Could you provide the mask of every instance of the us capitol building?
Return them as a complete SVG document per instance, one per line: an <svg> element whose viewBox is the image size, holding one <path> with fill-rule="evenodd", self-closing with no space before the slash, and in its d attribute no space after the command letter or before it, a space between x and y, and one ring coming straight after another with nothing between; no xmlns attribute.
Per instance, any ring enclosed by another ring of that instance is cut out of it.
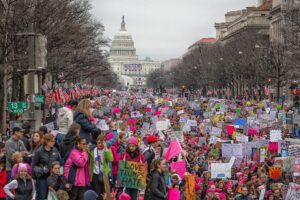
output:
<svg viewBox="0 0 300 200"><path fill-rule="evenodd" d="M126 30L124 17L123 15L120 31L115 35L111 45L110 52L109 61L111 65L112 69L118 76L119 80L123 86L128 87L145 87L147 80L147 75L151 72L157 69L161 69L161 63L156 61L152 61L148 56L145 60L139 60L138 55L136 55L136 49L134 46L134 42L131 35Z"/></svg>

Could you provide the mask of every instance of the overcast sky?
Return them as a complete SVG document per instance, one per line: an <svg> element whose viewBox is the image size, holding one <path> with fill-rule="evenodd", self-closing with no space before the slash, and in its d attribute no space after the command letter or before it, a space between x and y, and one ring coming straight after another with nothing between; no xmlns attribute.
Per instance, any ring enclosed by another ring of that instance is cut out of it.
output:
<svg viewBox="0 0 300 200"><path fill-rule="evenodd" d="M257 0L169 0L91 0L93 7L93 13L96 18L102 22L105 27L105 36L112 39L115 33L119 31L122 17L124 15L127 29L132 36L140 59L150 57L155 60L162 61L172 58L177 58L185 53L189 45L204 37L215 37L214 22L224 22L224 14L229 11L242 9L248 6L256 6Z"/></svg>

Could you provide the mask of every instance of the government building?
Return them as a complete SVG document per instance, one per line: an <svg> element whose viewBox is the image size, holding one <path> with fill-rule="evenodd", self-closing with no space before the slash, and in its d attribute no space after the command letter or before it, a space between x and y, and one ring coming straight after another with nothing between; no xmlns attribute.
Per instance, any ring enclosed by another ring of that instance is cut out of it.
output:
<svg viewBox="0 0 300 200"><path fill-rule="evenodd" d="M153 71L161 68L161 63L156 61L151 60L148 56L145 60L139 60L138 56L136 53L136 49L134 46L134 42L132 37L126 29L125 24L124 16L123 16L120 30L114 37L111 45L110 52L109 61L111 66L114 73L116 73L122 86L133 88L146 87L147 78L148 74Z"/></svg>

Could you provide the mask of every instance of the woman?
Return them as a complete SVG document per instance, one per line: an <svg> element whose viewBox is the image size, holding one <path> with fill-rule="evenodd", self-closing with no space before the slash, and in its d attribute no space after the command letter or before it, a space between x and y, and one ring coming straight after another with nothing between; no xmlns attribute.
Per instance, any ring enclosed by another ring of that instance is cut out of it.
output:
<svg viewBox="0 0 300 200"><path fill-rule="evenodd" d="M164 174L166 170L166 161L162 159L159 158L159 159L153 161L152 166L152 176L150 190L150 199L153 200L167 200L168 198L167 192L167 188L164 177Z"/></svg>
<svg viewBox="0 0 300 200"><path fill-rule="evenodd" d="M93 130L98 129L94 123L93 123L95 120L92 115L90 111L90 102L88 99L84 99L80 101L75 111L74 116L74 121L79 124L80 124L81 127L80 132L80 137L85 138L87 142L88 144L91 140L90 135ZM99 131L100 133L100 130Z"/></svg>
<svg viewBox="0 0 300 200"><path fill-rule="evenodd" d="M4 187L4 190L7 195L11 198L15 200L24 200L26 199L31 200L35 200L36 198L36 196L35 185L30 175L28 174L26 165L22 163L21 163L18 169L18 173L15 180L12 181ZM14 190L14 194L10 191L13 190Z"/></svg>
<svg viewBox="0 0 300 200"><path fill-rule="evenodd" d="M138 142L137 138L133 137L132 136L129 140L126 150L121 157L121 160L123 160L137 162L141 162L145 163L144 155L142 154L138 145ZM129 194L131 196L131 200L137 200L138 190L136 189L126 188L125 193Z"/></svg>
<svg viewBox="0 0 300 200"><path fill-rule="evenodd" d="M111 150L107 148L107 143L106 145L105 139L103 135L99 135L97 139L97 147L96 147L89 152L89 161L90 177L92 188L97 194L98 196L97 200L102 200L102 196L105 192L104 185L104 175L106 179L107 178L108 178L110 174L110 165L113 160L113 155Z"/></svg>
<svg viewBox="0 0 300 200"><path fill-rule="evenodd" d="M31 153L32 157L34 156L37 149L42 145L43 133L40 131L35 131L32 136L31 145L30 143L31 147Z"/></svg>
<svg viewBox="0 0 300 200"><path fill-rule="evenodd" d="M70 185L67 181L64 175L60 175L60 163L56 161L52 163L51 168L51 175L47 178L47 182L49 190L54 191L52 192L56 192L59 190L69 190L71 186Z"/></svg>
<svg viewBox="0 0 300 200"><path fill-rule="evenodd" d="M78 138L75 144L75 146L70 153L69 157L66 161L64 168L64 175L67 179L67 180L72 186L70 193L70 199L75 200L83 200L83 195L85 191L86 187L89 183L90 181L89 174L88 151L87 143L85 139L83 138Z"/></svg>
<svg viewBox="0 0 300 200"><path fill-rule="evenodd" d="M60 154L63 159L64 163L66 161L69 155L69 154L74 147L76 141L79 137L80 130L81 126L77 123L73 122L69 130L65 136L61 144L60 145Z"/></svg>
<svg viewBox="0 0 300 200"><path fill-rule="evenodd" d="M43 145L42 145L36 150L35 155L33 158L32 166L33 172L33 176L36 180L37 190L37 200L43 200L47 198L48 188L47 183L47 179L50 175L51 164L55 161L59 161L60 159L59 153L57 149L54 147L55 141L55 139L53 135L49 133L48 133L44 135L43 140Z"/></svg>

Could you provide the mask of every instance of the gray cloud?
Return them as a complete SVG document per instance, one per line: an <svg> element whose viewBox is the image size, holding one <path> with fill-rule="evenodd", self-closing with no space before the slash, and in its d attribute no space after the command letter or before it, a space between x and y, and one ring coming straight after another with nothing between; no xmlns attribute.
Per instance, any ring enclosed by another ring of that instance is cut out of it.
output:
<svg viewBox="0 0 300 200"><path fill-rule="evenodd" d="M171 58L180 57L192 43L204 37L215 37L214 22L220 22L224 21L224 14L229 11L242 9L248 6L255 6L258 0L210 0L206 1L202 0L91 0L93 7L92 11L95 17L103 23L105 27L105 36L112 39L115 33L120 30L121 16L125 16L127 30L132 34L138 54L141 59L148 56L153 59L162 61Z"/></svg>

